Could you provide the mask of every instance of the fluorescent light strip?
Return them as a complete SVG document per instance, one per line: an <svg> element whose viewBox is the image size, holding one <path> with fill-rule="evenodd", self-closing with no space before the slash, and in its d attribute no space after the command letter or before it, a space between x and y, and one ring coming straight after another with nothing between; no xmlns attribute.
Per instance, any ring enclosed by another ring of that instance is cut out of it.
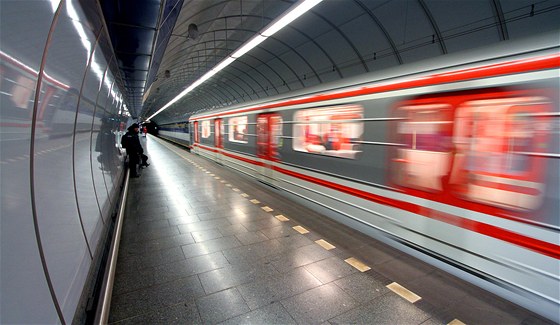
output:
<svg viewBox="0 0 560 325"><path fill-rule="evenodd" d="M322 1L323 0L302 0L289 11L277 19L267 26L264 32L257 34L233 53L229 56L228 56L212 69L180 93L151 116L147 118L148 121L175 103L197 87L239 58L271 36L289 24Z"/></svg>

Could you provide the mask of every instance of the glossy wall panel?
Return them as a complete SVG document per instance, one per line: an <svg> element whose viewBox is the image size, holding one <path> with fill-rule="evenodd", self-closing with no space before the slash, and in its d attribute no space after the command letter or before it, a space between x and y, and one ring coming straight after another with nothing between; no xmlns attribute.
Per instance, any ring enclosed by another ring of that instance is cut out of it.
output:
<svg viewBox="0 0 560 325"><path fill-rule="evenodd" d="M107 36L98 15L85 16L77 1L1 1L0 6L0 96L1 101L0 122L0 166L1 188L0 323L70 323L83 317L83 299L90 289L91 276L100 249L104 245L111 213L118 198L122 175L123 156L117 146L120 133L122 101L112 70L108 68L112 53L100 50L99 41L107 47Z"/></svg>

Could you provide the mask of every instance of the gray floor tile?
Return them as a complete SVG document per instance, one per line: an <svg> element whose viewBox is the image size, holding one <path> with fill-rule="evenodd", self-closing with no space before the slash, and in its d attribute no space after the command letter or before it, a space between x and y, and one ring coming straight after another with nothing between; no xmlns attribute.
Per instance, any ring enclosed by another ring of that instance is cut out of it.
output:
<svg viewBox="0 0 560 325"><path fill-rule="evenodd" d="M199 312L202 318L203 322L213 324L218 323L245 313L250 312L249 308L235 287L227 290L221 291L201 298L197 300L197 304Z"/></svg>
<svg viewBox="0 0 560 325"><path fill-rule="evenodd" d="M252 264L250 265L230 265L220 269L207 272L199 275L199 278L207 294L213 293L249 282L253 282L278 276L279 274L270 264Z"/></svg>
<svg viewBox="0 0 560 325"><path fill-rule="evenodd" d="M222 233L217 229L207 229L209 230L195 231L191 232L191 234L197 243L206 241L218 238L223 237Z"/></svg>
<svg viewBox="0 0 560 325"><path fill-rule="evenodd" d="M115 275L113 290L113 295L118 295L138 290L147 288L155 284L154 274L152 269L147 269L149 270L145 270L123 273L119 273Z"/></svg>
<svg viewBox="0 0 560 325"><path fill-rule="evenodd" d="M260 230L264 235L271 239L277 238L288 237L292 235L294 235L294 231L290 226L283 224L281 224L281 225L270 228Z"/></svg>
<svg viewBox="0 0 560 325"><path fill-rule="evenodd" d="M187 258L208 254L241 246L243 245L238 239L233 236L229 236L227 237L222 237L214 239L199 243L195 243L187 245L182 246L182 249L185 256Z"/></svg>
<svg viewBox="0 0 560 325"><path fill-rule="evenodd" d="M285 272L291 269L316 262L333 256L332 254L318 245L314 243L313 244L301 247L280 255L276 256L270 258L271 263L281 272Z"/></svg>
<svg viewBox="0 0 560 325"><path fill-rule="evenodd" d="M284 247L276 240L268 240L263 242L258 243L234 248L225 250L223 253L231 264L256 263L254 262L262 263L261 259L278 254L285 251L285 247Z"/></svg>
<svg viewBox="0 0 560 325"><path fill-rule="evenodd" d="M182 302L194 302L194 300L205 295L205 293L198 276L193 276L187 277L161 284L157 286L153 287L153 295L157 297L164 305L173 305Z"/></svg>
<svg viewBox="0 0 560 325"><path fill-rule="evenodd" d="M359 271L358 271L347 263L342 260L338 257L332 257L313 263L304 266L306 270L307 270L311 273L323 283L326 283L343 278Z"/></svg>
<svg viewBox="0 0 560 325"><path fill-rule="evenodd" d="M255 231L257 232L244 232L236 234L235 237L244 245L248 245L252 244L269 240L266 236L259 231Z"/></svg>
<svg viewBox="0 0 560 325"><path fill-rule="evenodd" d="M164 307L164 303L160 301L158 297L153 294L153 290L149 287L144 289L138 290L131 292L113 296L111 300L111 308L109 318L109 322L111 323L154 311L159 308Z"/></svg>
<svg viewBox="0 0 560 325"><path fill-rule="evenodd" d="M248 231L243 225L239 224L233 224L226 226L218 227L219 231L221 232L223 236L229 236L242 233L248 232Z"/></svg>
<svg viewBox="0 0 560 325"><path fill-rule="evenodd" d="M194 239L190 233L188 234L183 234L162 238L157 239L145 242L144 244L146 252L150 252L169 248L178 247L189 244L194 243Z"/></svg>
<svg viewBox="0 0 560 325"><path fill-rule="evenodd" d="M334 283L342 289L358 302L363 303L367 302L390 291L384 284L376 280L367 273L358 272L351 275L335 281Z"/></svg>
<svg viewBox="0 0 560 325"><path fill-rule="evenodd" d="M310 273L303 268L297 268L285 274L279 274L262 280L249 283L238 287L240 292L251 309L256 309L261 307L301 293L313 288L320 286L321 282Z"/></svg>
<svg viewBox="0 0 560 325"><path fill-rule="evenodd" d="M297 324L296 322L284 308L280 303L274 303L253 311L230 319L220 324L226 325L232 325L236 324L249 325L277 324Z"/></svg>
<svg viewBox="0 0 560 325"><path fill-rule="evenodd" d="M182 215L184 216L180 216L167 219L170 225L173 226L198 222L202 220L196 215Z"/></svg>
<svg viewBox="0 0 560 325"><path fill-rule="evenodd" d="M181 247L177 246L172 248L164 249L151 252L139 256L138 263L138 269L151 268L163 264L184 260L185 258Z"/></svg>
<svg viewBox="0 0 560 325"><path fill-rule="evenodd" d="M320 324L332 318L342 314L350 310L359 304L333 283L331 283L307 291L298 295L281 301L282 304L290 314L298 323L305 324Z"/></svg>
<svg viewBox="0 0 560 325"><path fill-rule="evenodd" d="M177 262L160 265L154 268L154 275L156 283L162 283L205 272L220 268L229 265L228 262L221 252L218 252L210 254L204 255L191 258Z"/></svg>
<svg viewBox="0 0 560 325"><path fill-rule="evenodd" d="M391 292L390 292L378 298L373 300L368 303L329 320L330 324L411 324L421 324L432 317L427 314L413 304Z"/></svg>
<svg viewBox="0 0 560 325"><path fill-rule="evenodd" d="M200 231L212 229L225 226L231 225L227 219L216 219L212 220L208 220L192 223L180 225L177 226L179 229L181 233L186 233L196 231Z"/></svg>
<svg viewBox="0 0 560 325"><path fill-rule="evenodd" d="M164 307L157 309L152 312L147 313L112 324L119 325L147 324L164 325L197 324L202 323L196 304L194 302L190 303L181 303L171 306Z"/></svg>

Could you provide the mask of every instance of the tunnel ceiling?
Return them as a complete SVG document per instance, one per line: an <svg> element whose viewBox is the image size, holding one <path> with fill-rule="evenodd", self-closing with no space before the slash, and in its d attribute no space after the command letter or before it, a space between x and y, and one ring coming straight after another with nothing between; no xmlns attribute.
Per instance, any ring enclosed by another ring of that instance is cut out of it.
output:
<svg viewBox="0 0 560 325"><path fill-rule="evenodd" d="M503 41L528 37L560 28L560 0L531 1L479 0L460 1L398 0L324 0L308 12L240 58L153 119L158 124L186 120L191 114L286 93L320 84L366 73L374 73L382 69ZM124 24L109 22L111 37L115 41L115 29L120 29L118 38L127 39L129 44L122 47L123 42L113 43L117 57L121 57L121 70L127 85L129 107L133 116L146 119L279 16L294 5L296 1L272 0L239 0L229 1L207 0L121 1L131 7L141 4L147 8L141 21L132 22L143 27L134 29ZM138 9L120 8L127 15L138 15Z"/></svg>

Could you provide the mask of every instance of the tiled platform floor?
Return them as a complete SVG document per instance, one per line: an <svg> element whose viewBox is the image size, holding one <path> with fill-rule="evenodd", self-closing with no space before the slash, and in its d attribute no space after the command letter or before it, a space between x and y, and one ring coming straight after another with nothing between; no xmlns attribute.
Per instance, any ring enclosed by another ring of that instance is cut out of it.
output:
<svg viewBox="0 0 560 325"><path fill-rule="evenodd" d="M162 140L149 136L143 143L150 157L151 166L144 170L140 178L131 179L110 314L110 323L127 324L442 324L548 324L544 319L375 240L364 236L284 198L265 186L258 184L214 163L180 149ZM412 304L386 287L394 281L422 298ZM368 271L362 272L344 261L352 257L370 267ZM316 243L321 239L336 247L329 250ZM302 235L291 227L299 225L310 232ZM278 215L288 217L288 221L280 221ZM268 213L263 207L273 209Z"/></svg>

